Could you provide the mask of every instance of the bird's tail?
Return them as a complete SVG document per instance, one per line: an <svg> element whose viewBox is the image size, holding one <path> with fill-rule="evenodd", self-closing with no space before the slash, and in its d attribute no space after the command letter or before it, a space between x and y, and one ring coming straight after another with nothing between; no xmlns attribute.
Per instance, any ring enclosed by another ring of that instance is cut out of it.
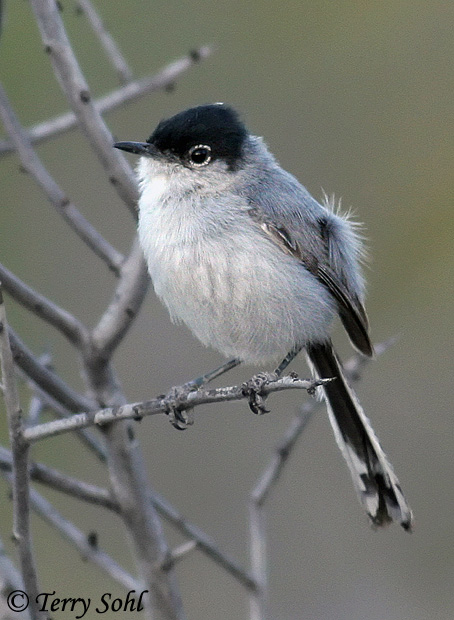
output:
<svg viewBox="0 0 454 620"><path fill-rule="evenodd" d="M342 370L341 364L330 341L307 346L307 352L310 362L320 378L335 377L335 380L324 385L323 389L329 416L337 442L346 460L361 503L364 507L373 525L383 526L392 521L396 521L406 530L410 530L412 525L412 512L404 497L398 480L354 392L347 382Z"/></svg>

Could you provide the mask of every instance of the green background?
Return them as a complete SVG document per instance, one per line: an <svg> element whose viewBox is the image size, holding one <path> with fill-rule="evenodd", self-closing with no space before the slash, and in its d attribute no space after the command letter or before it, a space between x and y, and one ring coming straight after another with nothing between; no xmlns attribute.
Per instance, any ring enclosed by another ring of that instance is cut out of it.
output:
<svg viewBox="0 0 454 620"><path fill-rule="evenodd" d="M370 252L368 308L375 342L399 335L399 341L387 354L369 366L357 392L394 465L417 518L412 537L395 526L384 532L371 532L355 497L347 469L337 449L324 411L320 411L305 433L268 505L270 602L271 618L325 620L447 620L452 618L454 582L453 524L452 319L454 249L453 168L454 4L438 0L250 2L99 0L96 5L138 77L143 77L205 42L218 46L213 57L179 78L175 92L150 95L106 116L113 134L120 140L145 140L160 119L199 102L226 101L238 107L252 132L263 136L282 165L296 175L317 198L334 192L366 225ZM302 394L276 394L268 400L273 413L259 419L248 412L245 403L199 409L192 429L176 433L164 418L145 419L139 429L152 485L245 565L247 561L247 495L293 416ZM89 325L95 324L113 291L114 278L65 226L28 176L20 173L16 156L1 157L0 260L28 283L73 312ZM200 346L183 326L173 326L151 290L138 319L114 359L129 401L147 399L222 363L219 355ZM29 126L68 109L55 80L27 1L8 2L0 45L0 77L23 124ZM75 130L39 146L38 152L54 176L87 217L118 248L127 252L134 234L132 218L108 184L102 170L81 134ZM57 590L57 595L99 598L104 591L123 593L36 517L33 526L42 590ZM197 552L178 565L178 576L189 619L210 620L215 616L227 620L247 617L246 596L238 584ZM94 97L116 88L117 79L84 18L75 16L75 2L63 1L63 18ZM110 515L40 488L61 512L86 532L98 530L101 546L128 568L134 570L119 520ZM75 387L81 386L77 361L62 338L8 300L9 320L36 353L51 349L57 369ZM104 473L75 439L65 436L36 445L32 457L89 481L107 485ZM2 501L0 531L10 550L10 503ZM224 384L243 381L259 369L243 368L230 373ZM334 336L344 358L351 350L339 328ZM303 376L309 374L301 357L292 367ZM169 541L175 545L182 539L168 528ZM7 498L7 485L1 480L0 494ZM23 406L27 407L27 392L22 390Z"/></svg>

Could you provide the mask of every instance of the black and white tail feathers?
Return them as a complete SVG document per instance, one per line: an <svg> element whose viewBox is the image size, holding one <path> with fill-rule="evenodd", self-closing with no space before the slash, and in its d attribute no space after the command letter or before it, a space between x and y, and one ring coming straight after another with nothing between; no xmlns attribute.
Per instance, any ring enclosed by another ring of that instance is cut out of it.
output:
<svg viewBox="0 0 454 620"><path fill-rule="evenodd" d="M335 377L334 381L326 384L323 388L329 416L337 442L347 462L359 498L374 526L383 526L390 522L395 521L408 531L412 525L412 512L404 497L398 480L354 392L345 379L340 362L332 346L331 341L306 346L310 363L314 366L317 375L322 378Z"/></svg>

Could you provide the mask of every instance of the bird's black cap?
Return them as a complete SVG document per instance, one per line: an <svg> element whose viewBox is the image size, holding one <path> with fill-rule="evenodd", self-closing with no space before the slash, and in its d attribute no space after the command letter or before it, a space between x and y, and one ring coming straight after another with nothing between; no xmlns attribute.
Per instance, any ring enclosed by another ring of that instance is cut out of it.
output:
<svg viewBox="0 0 454 620"><path fill-rule="evenodd" d="M190 148L196 145L209 145L212 151L212 157L224 159L228 164L230 169L235 169L242 153L242 147L247 134L247 130L234 109L227 105L221 104L207 104L185 110L166 120L161 121L147 141L163 153L170 153L180 158L184 158Z"/></svg>

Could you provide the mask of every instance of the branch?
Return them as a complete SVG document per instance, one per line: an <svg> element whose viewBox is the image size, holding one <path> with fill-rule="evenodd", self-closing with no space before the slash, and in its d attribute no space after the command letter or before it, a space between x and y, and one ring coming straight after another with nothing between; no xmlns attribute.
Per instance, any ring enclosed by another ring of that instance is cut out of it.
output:
<svg viewBox="0 0 454 620"><path fill-rule="evenodd" d="M30 140L21 125L10 104L4 89L0 83L0 114L6 129L18 154L24 169L31 174L46 195L53 206L86 245L98 256L103 260L114 273L118 274L124 259L121 253L108 243L86 219L69 199L44 166L34 150Z"/></svg>
<svg viewBox="0 0 454 620"><path fill-rule="evenodd" d="M197 542L198 548L202 551L216 563L223 568L248 590L255 590L257 585L253 577L247 571L242 568L232 559L224 553L220 551L215 542L200 529L186 520L168 501L157 493L153 492L150 497L151 500L160 514L164 517L182 533Z"/></svg>
<svg viewBox="0 0 454 620"><path fill-rule="evenodd" d="M250 596L250 620L263 620L266 616L267 576L266 535L265 515L263 508L265 503L278 480L298 440L303 433L316 410L322 405L323 401L312 400L303 404L275 449L270 461L259 477L250 494L249 505L249 517L250 551L252 570L259 587ZM358 354L351 357L344 365L344 371L348 379L353 382L358 381L361 377L361 371L371 358ZM377 357L382 354L395 342L395 338L373 346Z"/></svg>
<svg viewBox="0 0 454 620"><path fill-rule="evenodd" d="M99 567L114 580L129 590L135 589L136 590L141 589L141 584L104 552L90 542L87 536L72 523L66 519L43 497L37 492L31 488L30 493L30 502L34 511L49 524L55 528L62 536L80 552L84 560L91 561ZM11 482L12 476L7 472L3 472L6 479ZM32 598L31 591L26 587L27 593L30 598L30 603Z"/></svg>
<svg viewBox="0 0 454 620"><path fill-rule="evenodd" d="M244 400L243 385L208 390L200 389L181 396L176 403L172 398L165 397L157 398L149 401L108 408L93 412L75 414L70 419L58 420L34 426L25 430L24 435L25 439L31 443L77 429L84 428L95 425L104 426L116 421L128 419L140 420L146 416L168 413L170 408L176 408L180 411L188 410L200 405L214 403ZM311 380L304 380L296 378L291 374L269 382L263 386L262 395L266 396L271 393L291 389L302 389L311 392L317 387L333 379ZM177 392L181 388L176 388Z"/></svg>
<svg viewBox="0 0 454 620"><path fill-rule="evenodd" d="M20 369L18 369L19 374L28 384L35 398L41 403L43 407L48 408L60 418L67 418L72 417L73 413L36 384L33 380ZM91 431L87 429L80 429L75 433L79 438L94 454L101 462L106 462L106 452L104 447L99 439L93 435ZM32 424L29 419L26 426L34 426L36 422ZM37 360L42 364L44 363L41 361L42 356ZM51 369L47 364L43 364L46 368Z"/></svg>
<svg viewBox="0 0 454 620"><path fill-rule="evenodd" d="M166 66L158 73L130 83L94 101L94 105L100 114L117 108L146 94L151 93L171 87L179 76L200 61L210 56L213 51L212 46L203 46L187 55L182 57ZM55 118L36 125L28 130L28 136L31 142L40 142L54 136L58 135L71 129L77 125L75 113L69 112ZM14 148L13 144L7 141L0 141L0 154L11 152Z"/></svg>
<svg viewBox="0 0 454 620"><path fill-rule="evenodd" d="M107 57L116 70L121 84L123 84L131 81L133 76L132 72L127 62L110 33L106 30L102 21L96 10L90 0L78 0L78 8L81 14L85 14L91 26L98 37Z"/></svg>
<svg viewBox="0 0 454 620"><path fill-rule="evenodd" d="M13 330L9 328L9 337L14 360L18 367L43 390L72 412L92 410L96 409L96 403L78 393L69 386L56 374L38 361Z"/></svg>
<svg viewBox="0 0 454 620"><path fill-rule="evenodd" d="M17 302L40 318L54 327L67 338L69 342L80 349L82 345L88 338L88 331L83 324L70 313L57 305L41 294L37 292L21 280L0 263L0 281L3 287Z"/></svg>
<svg viewBox="0 0 454 620"><path fill-rule="evenodd" d="M17 389L13 358L9 341L6 316L1 287L0 289L0 349L3 392L8 418L10 439L12 447L13 471L12 479L14 520L13 527L13 534L18 546L22 574L25 588L30 599L30 612L33 619L44 617L39 611L36 598L40 591L38 584L30 525L30 495L28 465L29 443L23 439L23 429L22 416Z"/></svg>
<svg viewBox="0 0 454 620"><path fill-rule="evenodd" d="M0 593L3 598L7 598L10 593L16 590L24 591L24 583L21 575L7 554L1 539L0 542ZM24 611L17 615L15 613L15 618L22 620L30 620L30 615L28 611Z"/></svg>
<svg viewBox="0 0 454 620"><path fill-rule="evenodd" d="M31 462L29 465L29 471L31 479L72 497L86 502L95 505L101 506L119 514L120 510L118 503L114 501L110 492L106 489L76 479L60 472L41 463ZM0 446L0 470L7 472L12 472L12 456L10 451Z"/></svg>
<svg viewBox="0 0 454 620"><path fill-rule="evenodd" d="M97 326L93 329L91 339L96 358L108 359L119 344L137 315L146 294L149 282L148 273L142 250L136 237L129 255L121 269L120 280L115 290L113 298L100 320Z"/></svg>
<svg viewBox="0 0 454 620"><path fill-rule="evenodd" d="M138 195L137 184L131 168L122 155L112 148L113 139L99 112L92 102L90 90L71 47L55 0L30 0L40 30L45 49L49 54L56 77L70 104L80 127L107 174L110 181L133 215L137 217L136 206Z"/></svg>

